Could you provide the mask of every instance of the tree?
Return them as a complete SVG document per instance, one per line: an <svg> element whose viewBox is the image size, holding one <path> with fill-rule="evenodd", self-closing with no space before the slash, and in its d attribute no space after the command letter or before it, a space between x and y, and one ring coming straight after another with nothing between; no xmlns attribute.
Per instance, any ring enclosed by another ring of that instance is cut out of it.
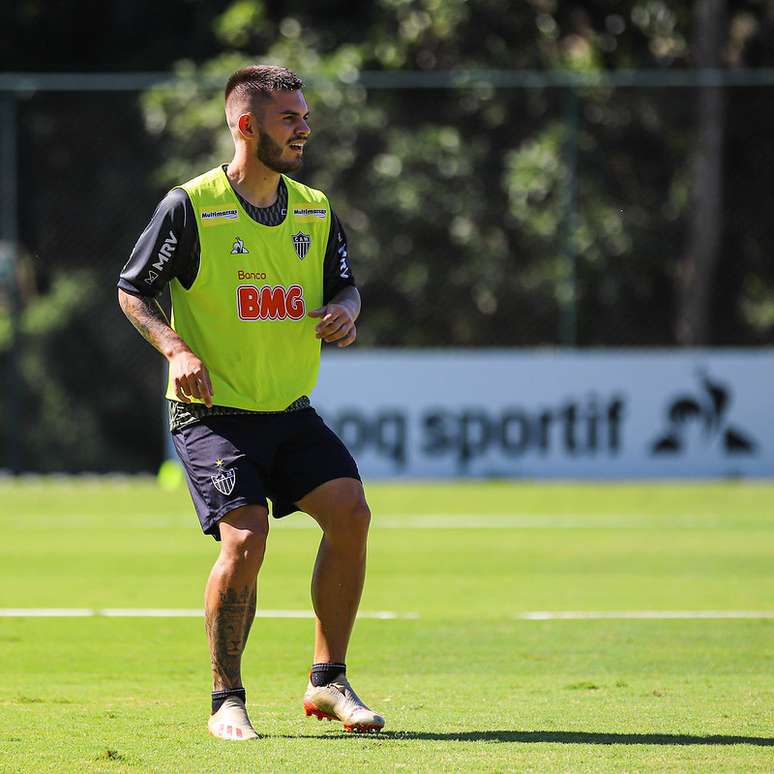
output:
<svg viewBox="0 0 774 774"><path fill-rule="evenodd" d="M356 275L365 299L359 344L386 346L554 346L569 276L562 229L568 215L574 136L577 201L573 234L579 341L580 346L672 346L690 304L713 310L703 338L710 344L770 344L774 330L774 265L769 257L774 225L766 210L769 183L760 171L774 165L774 111L768 87L725 91L724 130L697 142L694 102L686 90L583 88L571 99L566 89L502 89L484 73L466 87L365 89L358 78L366 70L388 79L416 70L432 78L440 70L569 70L593 75L620 68L674 71L697 64L698 21L690 4L660 0L510 3L505 0L386 0L367 3L237 0L104 3L96 11L103 34L97 37L77 18L78 4L29 1L0 10L3 62L6 70L175 69L182 81L178 90L152 89L146 95L95 93L23 94L19 99L20 229L27 287L22 315L21 370L23 401L17 422L25 429L12 450L31 470L153 469L162 457L161 360L129 327L115 304L115 281L121 264L166 188L230 157L230 140L223 123L220 87L232 70L254 60L282 62L307 78L315 132L302 178L329 193L349 232ZM757 0L730 0L719 32L728 66L774 66L774 16ZM7 375L6 311L0 308L0 373ZM683 266L689 266L704 288L694 295ZM699 171L726 195L714 194L695 179ZM153 35L135 35L152 18ZM10 413L4 389L0 423ZM707 110L704 127L720 126ZM3 447L8 448L6 426L0 424ZM702 146L704 164L691 164Z"/></svg>

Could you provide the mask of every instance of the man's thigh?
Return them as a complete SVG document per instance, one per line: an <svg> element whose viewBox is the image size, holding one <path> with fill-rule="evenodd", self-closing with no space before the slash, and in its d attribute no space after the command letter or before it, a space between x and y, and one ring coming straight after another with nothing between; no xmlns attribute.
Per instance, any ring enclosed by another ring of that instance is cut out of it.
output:
<svg viewBox="0 0 774 774"><path fill-rule="evenodd" d="M185 470L188 486L203 532L220 541L219 522L228 514L244 506L255 505L267 507L265 474L253 455L249 455L250 438L238 416L213 417L172 433L173 442Z"/></svg>
<svg viewBox="0 0 774 774"><path fill-rule="evenodd" d="M228 512L218 521L218 525L223 547L235 550L241 555L247 550L253 550L258 549L262 556L269 530L268 509L261 505L244 505Z"/></svg>
<svg viewBox="0 0 774 774"><path fill-rule="evenodd" d="M315 488L297 502L299 509L313 517L325 531L340 524L345 526L363 522L362 526L367 527L370 520L370 513L366 500L362 483L358 480L350 478L338 478L326 482Z"/></svg>
<svg viewBox="0 0 774 774"><path fill-rule="evenodd" d="M270 498L273 502L273 516L280 517L301 508L300 503L306 496L326 484L339 480L348 480L362 490L359 473L354 459L344 444L312 408L298 412L299 416L293 418L293 430L278 448L272 469Z"/></svg>

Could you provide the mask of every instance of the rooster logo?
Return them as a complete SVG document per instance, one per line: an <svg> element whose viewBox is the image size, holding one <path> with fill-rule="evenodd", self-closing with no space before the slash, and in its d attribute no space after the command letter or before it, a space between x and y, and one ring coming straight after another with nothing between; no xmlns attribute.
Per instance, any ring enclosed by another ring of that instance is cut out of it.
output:
<svg viewBox="0 0 774 774"><path fill-rule="evenodd" d="M248 254L249 250L245 246L243 240L241 240L239 236L236 236L234 243L231 250L231 254Z"/></svg>
<svg viewBox="0 0 774 774"><path fill-rule="evenodd" d="M701 429L703 437L708 444L716 437L720 437L725 451L729 454L749 454L757 451L757 442L739 429L725 422L730 402L730 392L727 387L709 378L705 372L699 372L698 377L702 391L695 395L678 395L671 404L667 413L669 425L665 433L656 439L651 445L651 453L657 455L675 454L683 451L686 445L685 436L690 425L698 425Z"/></svg>

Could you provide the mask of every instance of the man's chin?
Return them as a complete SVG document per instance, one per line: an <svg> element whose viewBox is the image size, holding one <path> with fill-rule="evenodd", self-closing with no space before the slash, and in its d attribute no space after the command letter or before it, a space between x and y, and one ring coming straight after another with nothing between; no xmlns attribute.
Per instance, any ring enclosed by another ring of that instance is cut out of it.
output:
<svg viewBox="0 0 774 774"><path fill-rule="evenodd" d="M303 165L303 161L304 160L300 159L299 160L289 167L287 171L290 172L294 172L300 170Z"/></svg>
<svg viewBox="0 0 774 774"><path fill-rule="evenodd" d="M291 162L276 163L270 167L276 172L282 174L294 172L300 169L303 163L303 159L298 159L298 160Z"/></svg>

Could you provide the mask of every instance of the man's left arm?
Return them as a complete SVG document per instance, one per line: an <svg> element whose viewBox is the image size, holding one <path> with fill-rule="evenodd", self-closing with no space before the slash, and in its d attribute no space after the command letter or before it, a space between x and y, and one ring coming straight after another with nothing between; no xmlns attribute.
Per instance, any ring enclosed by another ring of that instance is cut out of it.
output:
<svg viewBox="0 0 774 774"><path fill-rule="evenodd" d="M321 319L315 329L317 337L329 343L335 343L341 348L348 346L354 342L357 334L355 323L360 312L361 302L349 261L347 239L343 228L335 213L331 212L331 228L324 261L324 306L307 313L312 317Z"/></svg>
<svg viewBox="0 0 774 774"><path fill-rule="evenodd" d="M331 301L318 309L309 312L309 317L319 317L320 321L315 328L317 338L320 338L329 343L335 343L341 348L348 346L354 342L357 334L355 323L360 312L361 304L359 292L354 285L344 287L335 294Z"/></svg>

